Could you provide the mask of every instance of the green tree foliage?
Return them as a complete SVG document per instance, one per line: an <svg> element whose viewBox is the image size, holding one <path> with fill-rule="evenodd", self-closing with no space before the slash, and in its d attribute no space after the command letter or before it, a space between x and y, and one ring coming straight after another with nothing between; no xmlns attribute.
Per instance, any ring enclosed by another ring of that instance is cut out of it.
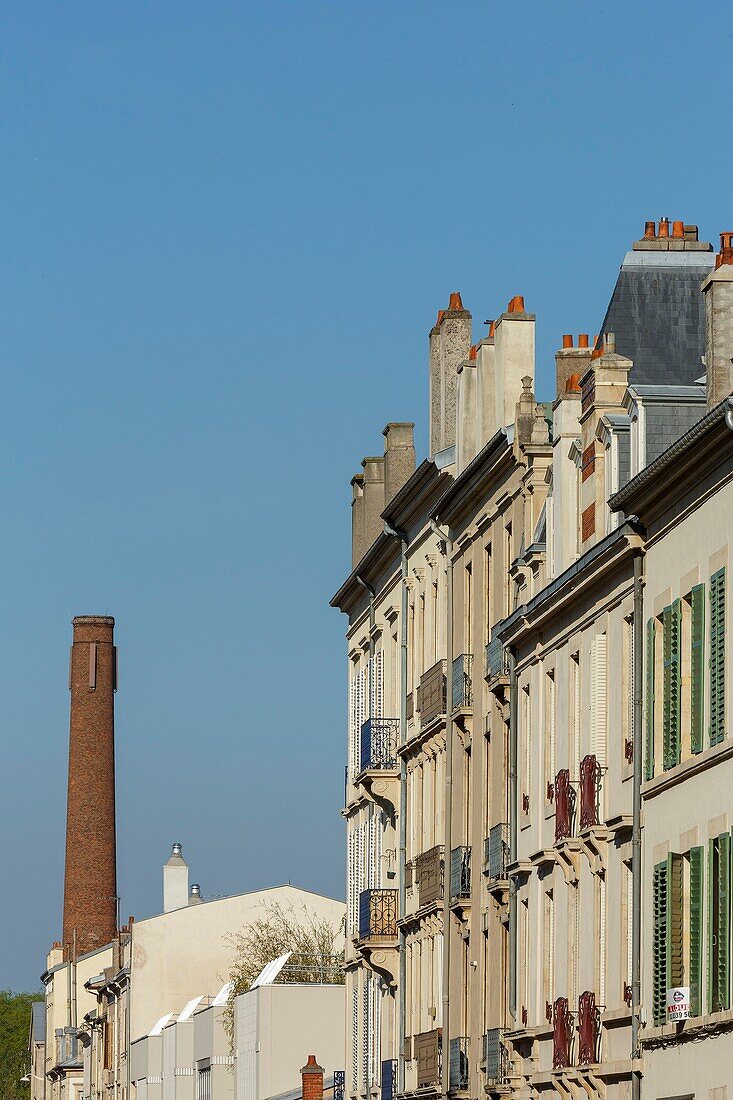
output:
<svg viewBox="0 0 733 1100"><path fill-rule="evenodd" d="M33 1001L42 1000L42 993L14 993L0 990L0 1100L28 1100L30 1093L29 1086L21 1084L20 1080L29 1070L28 1044L30 1029L31 1005Z"/></svg>
<svg viewBox="0 0 733 1100"><path fill-rule="evenodd" d="M285 907L278 903L270 903L263 906L265 915L247 925L228 938L234 949L234 956L228 977L232 985L225 1022L231 1043L233 1039L233 1020L234 998L239 994L248 990L265 965L289 951L291 955L277 979L278 983L344 984L345 979L343 969L344 922L335 926L325 918L316 916L304 905L298 908Z"/></svg>

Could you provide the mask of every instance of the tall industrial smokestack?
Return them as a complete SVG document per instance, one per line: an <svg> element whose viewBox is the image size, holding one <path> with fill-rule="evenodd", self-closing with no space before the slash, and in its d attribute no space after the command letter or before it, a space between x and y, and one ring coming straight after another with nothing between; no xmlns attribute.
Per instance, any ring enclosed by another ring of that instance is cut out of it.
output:
<svg viewBox="0 0 733 1100"><path fill-rule="evenodd" d="M115 619L105 616L80 616L73 619L73 644L71 649L69 683L71 698L66 848L63 927L63 945L66 958L77 956L113 941L117 928L114 733L114 693L116 689L117 665L113 635Z"/></svg>

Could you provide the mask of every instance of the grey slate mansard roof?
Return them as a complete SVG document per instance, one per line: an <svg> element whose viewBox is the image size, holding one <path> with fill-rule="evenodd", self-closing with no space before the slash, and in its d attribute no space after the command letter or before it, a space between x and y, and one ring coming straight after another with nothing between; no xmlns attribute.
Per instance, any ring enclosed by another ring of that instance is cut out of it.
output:
<svg viewBox="0 0 733 1100"><path fill-rule="evenodd" d="M700 360L705 352L705 307L700 285L715 263L713 252L657 252L629 251L625 257L600 331L615 333L617 352L633 361L629 384L691 385L704 371Z"/></svg>

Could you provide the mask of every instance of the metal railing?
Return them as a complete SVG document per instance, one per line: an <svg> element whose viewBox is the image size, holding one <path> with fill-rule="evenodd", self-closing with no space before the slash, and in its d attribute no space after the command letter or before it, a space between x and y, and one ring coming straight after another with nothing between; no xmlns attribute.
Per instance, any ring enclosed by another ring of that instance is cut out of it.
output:
<svg viewBox="0 0 733 1100"><path fill-rule="evenodd" d="M361 892L359 896L359 939L363 941L376 940L395 939L397 935L397 917L398 893L397 889L373 888Z"/></svg>
<svg viewBox="0 0 733 1100"><path fill-rule="evenodd" d="M488 836L485 840L485 867L490 880L505 878L509 854L508 827L507 823L499 823L492 827Z"/></svg>
<svg viewBox="0 0 733 1100"><path fill-rule="evenodd" d="M573 1024L573 1018L570 1012L567 998L560 997L555 1000L553 1007L553 1069L564 1068L570 1066L572 1053L571 1048Z"/></svg>
<svg viewBox="0 0 733 1100"><path fill-rule="evenodd" d="M399 730L400 722L399 718L370 718L361 725L361 735L360 767L362 772L370 770L393 769L397 767L397 749L399 742Z"/></svg>
<svg viewBox="0 0 733 1100"><path fill-rule="evenodd" d="M591 991L586 991L579 997L578 1010L578 1062L582 1065L594 1064L599 1061L600 1023L600 1010L596 1003L595 993Z"/></svg>
<svg viewBox="0 0 733 1100"><path fill-rule="evenodd" d="M572 836L575 801L575 792L571 786L569 769L563 769L557 773L555 781L555 842Z"/></svg>
<svg viewBox="0 0 733 1100"><path fill-rule="evenodd" d="M471 846L459 846L451 851L450 866L450 900L453 901L470 897L471 886Z"/></svg>
<svg viewBox="0 0 733 1100"><path fill-rule="evenodd" d="M469 1088L470 1065L469 1059L470 1051L470 1037L455 1037L450 1039L449 1050L449 1081L451 1089L460 1090L465 1090Z"/></svg>
<svg viewBox="0 0 733 1100"><path fill-rule="evenodd" d="M506 1073L506 1049L503 1043L503 1033L500 1028L488 1029L484 1036L484 1069L487 1081L491 1081L495 1084L505 1083Z"/></svg>
<svg viewBox="0 0 733 1100"><path fill-rule="evenodd" d="M344 1100L345 1088L345 1070L335 1070L333 1074L333 1100Z"/></svg>
<svg viewBox="0 0 733 1100"><path fill-rule="evenodd" d="M344 980L343 971L343 954L335 954L301 955L294 953L282 968L275 980L275 984L343 984Z"/></svg>
<svg viewBox="0 0 733 1100"><path fill-rule="evenodd" d="M472 708L473 704L472 669L473 665L473 654L467 653L454 658L452 669L452 709Z"/></svg>
<svg viewBox="0 0 733 1100"><path fill-rule="evenodd" d="M596 756L591 754L584 757L580 765L580 829L583 830L599 824L599 810L601 775L601 769Z"/></svg>
<svg viewBox="0 0 733 1100"><path fill-rule="evenodd" d="M417 857L414 862L415 875L419 891L419 903L420 907L433 903L443 898L444 882L444 869L443 846L438 845Z"/></svg>
<svg viewBox="0 0 733 1100"><path fill-rule="evenodd" d="M504 646L498 638L494 638L485 646L485 677L489 680L508 674L508 664L506 651Z"/></svg>

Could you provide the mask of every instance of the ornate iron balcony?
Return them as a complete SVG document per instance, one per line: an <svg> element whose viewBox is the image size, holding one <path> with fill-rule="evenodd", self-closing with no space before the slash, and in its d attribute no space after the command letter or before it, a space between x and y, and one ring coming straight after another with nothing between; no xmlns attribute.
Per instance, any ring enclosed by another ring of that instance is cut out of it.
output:
<svg viewBox="0 0 733 1100"><path fill-rule="evenodd" d="M569 1008L567 998L556 998L553 1008L553 1069L568 1067L571 1063L571 1045L573 1020Z"/></svg>
<svg viewBox="0 0 733 1100"><path fill-rule="evenodd" d="M361 739L360 768L362 772L370 770L393 769L397 767L397 749L399 741L399 730L400 722L399 718L370 718L361 726Z"/></svg>
<svg viewBox="0 0 733 1100"><path fill-rule="evenodd" d="M505 647L500 640L497 638L492 640L485 646L485 677L489 680L508 674L508 665Z"/></svg>
<svg viewBox="0 0 733 1100"><path fill-rule="evenodd" d="M391 1060L383 1060L381 1064L381 1100L392 1100L397 1090L397 1060L389 1059Z"/></svg>
<svg viewBox="0 0 733 1100"><path fill-rule="evenodd" d="M508 825L503 822L492 827L488 836L485 841L485 866L490 880L505 878L509 852L508 837Z"/></svg>
<svg viewBox="0 0 733 1100"><path fill-rule="evenodd" d="M580 767L580 829L583 830L599 824L599 801L601 777L601 769L595 755L587 755L582 761Z"/></svg>
<svg viewBox="0 0 733 1100"><path fill-rule="evenodd" d="M569 769L563 769L557 773L555 784L555 838L556 842L572 835L572 827L575 804L575 792L571 786Z"/></svg>
<svg viewBox="0 0 733 1100"><path fill-rule="evenodd" d="M452 709L472 708L473 704L472 671L473 661L473 655L469 653L461 655L454 659L452 670Z"/></svg>
<svg viewBox="0 0 733 1100"><path fill-rule="evenodd" d="M587 990L579 997L578 1012L578 1060L581 1065L593 1064L599 1061L600 1019L600 1010L596 1005L595 993Z"/></svg>
<svg viewBox="0 0 733 1100"><path fill-rule="evenodd" d="M454 901L470 897L471 881L471 846L461 846L451 850L450 871L450 900Z"/></svg>
<svg viewBox="0 0 733 1100"><path fill-rule="evenodd" d="M487 1080L499 1084L505 1083L506 1074L506 1051L502 1039L502 1029L488 1029L484 1037L484 1067Z"/></svg>
<svg viewBox="0 0 733 1100"><path fill-rule="evenodd" d="M398 893L397 889L373 888L361 892L359 896L359 941L386 940L392 940L397 938L397 917Z"/></svg>
<svg viewBox="0 0 733 1100"><path fill-rule="evenodd" d="M460 1090L466 1090L469 1086L469 1073L470 1037L457 1037L450 1039L449 1052L449 1081L451 1089Z"/></svg>

